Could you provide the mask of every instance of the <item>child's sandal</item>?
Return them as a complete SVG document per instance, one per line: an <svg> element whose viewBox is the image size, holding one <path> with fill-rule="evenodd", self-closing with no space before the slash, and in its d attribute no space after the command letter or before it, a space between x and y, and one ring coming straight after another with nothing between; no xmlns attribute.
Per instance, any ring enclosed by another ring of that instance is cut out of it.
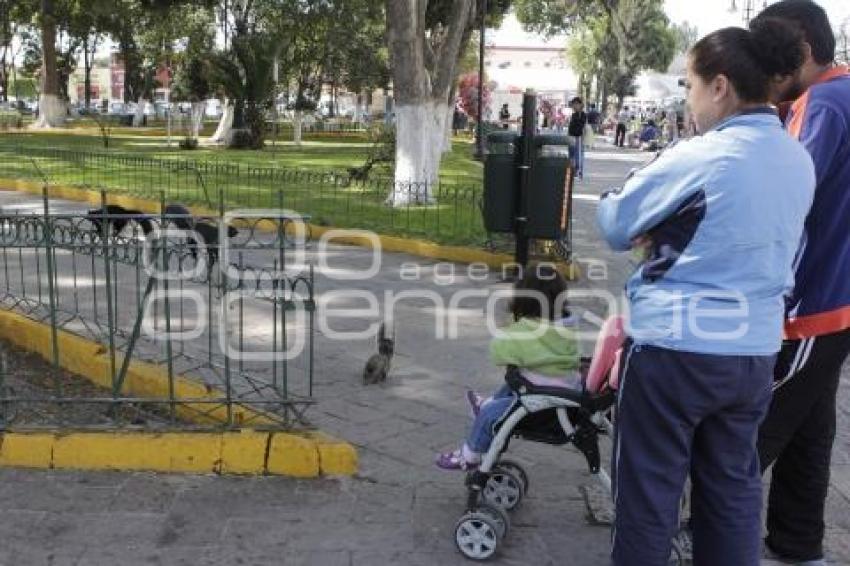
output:
<svg viewBox="0 0 850 566"><path fill-rule="evenodd" d="M450 452L439 454L435 463L440 468L446 470L457 470L464 471L477 469L479 462L467 462L463 457L460 449Z"/></svg>

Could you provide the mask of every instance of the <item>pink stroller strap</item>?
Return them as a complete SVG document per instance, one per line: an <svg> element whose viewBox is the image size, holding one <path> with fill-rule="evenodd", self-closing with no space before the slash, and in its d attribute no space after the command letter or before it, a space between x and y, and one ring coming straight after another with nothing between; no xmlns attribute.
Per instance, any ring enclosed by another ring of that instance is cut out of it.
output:
<svg viewBox="0 0 850 566"><path fill-rule="evenodd" d="M617 389L621 350L626 338L624 326L624 320L622 316L614 316L607 319L600 330L595 347L590 367L587 376L585 386L587 391L593 393L599 393L607 386L613 389Z"/></svg>

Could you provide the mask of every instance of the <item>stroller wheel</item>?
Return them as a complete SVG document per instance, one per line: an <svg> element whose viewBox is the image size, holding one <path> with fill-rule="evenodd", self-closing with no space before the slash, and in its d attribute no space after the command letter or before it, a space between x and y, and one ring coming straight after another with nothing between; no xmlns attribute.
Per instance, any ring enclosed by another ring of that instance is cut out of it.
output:
<svg viewBox="0 0 850 566"><path fill-rule="evenodd" d="M477 512L471 512L464 515L458 522L455 529L455 540L458 550L467 558L480 561L488 560L495 555L499 547L500 538L497 523L490 515Z"/></svg>
<svg viewBox="0 0 850 566"><path fill-rule="evenodd" d="M483 490L482 494L485 501L507 511L510 511L516 508L522 500L524 495L524 485L518 474L511 469L500 466L496 466L490 476Z"/></svg>
<svg viewBox="0 0 850 566"><path fill-rule="evenodd" d="M530 483L528 475L522 466L513 460L507 459L503 459L498 462L497 467L509 470L519 477L522 483L523 496L527 495Z"/></svg>
<svg viewBox="0 0 850 566"><path fill-rule="evenodd" d="M497 529L497 533L500 539L504 539L507 535L510 529L510 520L506 511L501 507L485 502L480 504L474 512L488 516L495 522Z"/></svg>

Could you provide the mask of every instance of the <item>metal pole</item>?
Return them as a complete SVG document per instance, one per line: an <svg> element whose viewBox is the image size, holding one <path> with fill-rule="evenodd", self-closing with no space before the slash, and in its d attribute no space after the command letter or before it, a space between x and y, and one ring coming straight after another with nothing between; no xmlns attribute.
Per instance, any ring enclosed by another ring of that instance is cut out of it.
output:
<svg viewBox="0 0 850 566"><path fill-rule="evenodd" d="M54 368L59 368L59 353L57 323L56 290L54 284L55 257L53 255L53 226L50 216L48 190L46 184L42 190L44 222L44 235L46 256L48 275L48 284L49 304L51 324L51 341L53 362ZM38 250L36 247L36 257L38 257Z"/></svg>
<svg viewBox="0 0 850 566"><path fill-rule="evenodd" d="M479 159L483 159L484 153L484 148L483 107L484 75L485 42L486 16L488 9L488 0L483 0L482 13L481 12L479 35L479 75L477 121L476 127L477 131L477 141L475 158Z"/></svg>
<svg viewBox="0 0 850 566"><path fill-rule="evenodd" d="M525 268L528 262L529 248L529 239L527 234L528 212L527 208L528 200L528 193L531 189L530 184L531 177L530 173L534 157L534 138L536 129L537 97L533 90L529 88L524 95L523 102L522 135L520 139L519 189L517 197L515 227L516 238L515 259L516 263Z"/></svg>

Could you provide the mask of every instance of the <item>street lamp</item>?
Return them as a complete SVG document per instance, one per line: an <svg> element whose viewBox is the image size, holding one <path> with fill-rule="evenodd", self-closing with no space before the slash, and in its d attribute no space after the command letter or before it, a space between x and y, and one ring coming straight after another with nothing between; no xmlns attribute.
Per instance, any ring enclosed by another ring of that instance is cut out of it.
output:
<svg viewBox="0 0 850 566"><path fill-rule="evenodd" d="M748 26L754 16L755 10L755 0L745 0L744 5L742 9L744 26ZM737 13L739 10L736 0L732 0L728 11L731 13ZM762 8L766 8L768 3L767 0L762 0Z"/></svg>
<svg viewBox="0 0 850 566"><path fill-rule="evenodd" d="M484 144L483 113L484 73L485 39L486 17L488 9L488 0L482 0L482 7L480 21L479 38L480 42L479 47L479 80L478 91L477 120L476 128L477 130L477 141L475 155L476 159L483 159L484 155Z"/></svg>

